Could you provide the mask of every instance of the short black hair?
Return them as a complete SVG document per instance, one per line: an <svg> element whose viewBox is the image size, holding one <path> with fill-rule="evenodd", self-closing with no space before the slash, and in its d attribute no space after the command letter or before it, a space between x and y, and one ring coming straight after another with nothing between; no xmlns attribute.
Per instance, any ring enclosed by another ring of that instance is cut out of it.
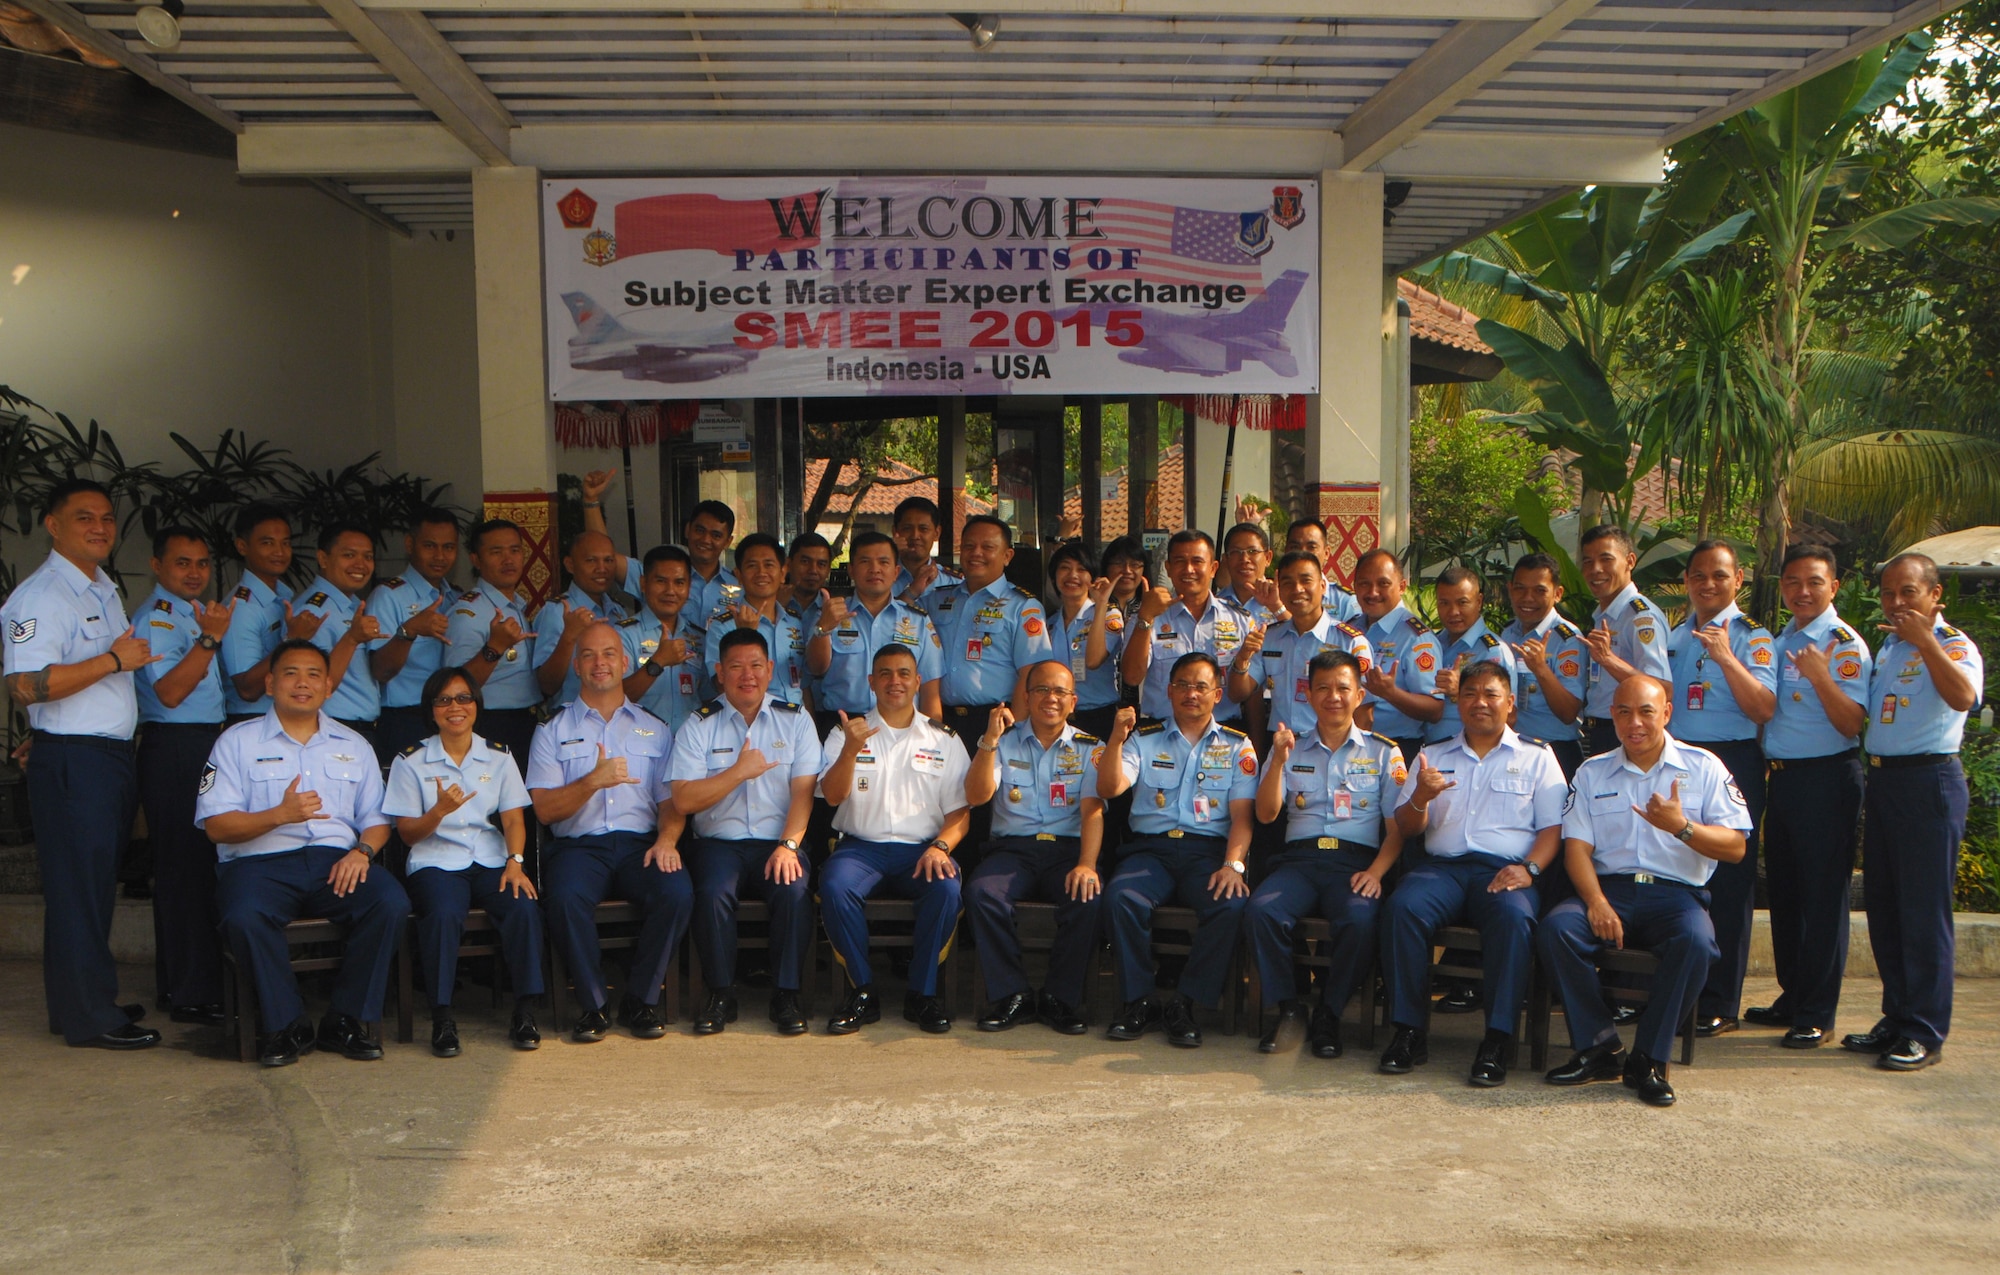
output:
<svg viewBox="0 0 2000 1275"><path fill-rule="evenodd" d="M642 575L650 572L653 567L662 561L671 561L680 563L692 573L692 565L691 558L685 549L676 545L659 545L648 551L642 561Z"/></svg>
<svg viewBox="0 0 2000 1275"><path fill-rule="evenodd" d="M1483 659L1467 664L1459 673L1459 685L1462 689L1471 682L1477 680L1495 680L1501 682L1511 693L1513 688L1513 680L1504 666L1496 660Z"/></svg>
<svg viewBox="0 0 2000 1275"><path fill-rule="evenodd" d="M267 669L274 673L283 657L291 652L300 651L310 651L321 659L330 672L330 657L327 651L322 649L309 639L294 638L282 641L274 647L268 658Z"/></svg>
<svg viewBox="0 0 2000 1275"><path fill-rule="evenodd" d="M406 530L412 534L419 528L425 526L450 526L455 537L461 527L461 522L457 514L445 508L434 506L424 506L416 510L410 515Z"/></svg>
<svg viewBox="0 0 2000 1275"><path fill-rule="evenodd" d="M1114 562L1129 560L1139 562L1149 587L1153 572L1153 558L1140 537L1128 535L1115 539L1105 548L1101 557L1101 565L1104 573L1109 574L1111 566Z"/></svg>
<svg viewBox="0 0 2000 1275"><path fill-rule="evenodd" d="M1331 649L1326 649L1313 656L1308 664L1308 685L1320 672L1335 669L1348 669L1353 673L1357 686L1361 683L1363 666L1359 658L1350 652Z"/></svg>
<svg viewBox="0 0 2000 1275"><path fill-rule="evenodd" d="M761 532L753 532L740 540L734 547L734 561L739 571L748 552L754 548L765 547L770 549L781 565L785 560L785 553L782 545L775 536Z"/></svg>
<svg viewBox="0 0 2000 1275"><path fill-rule="evenodd" d="M1270 552L1271 544L1269 535L1265 528L1259 524L1245 521L1231 526L1223 536L1223 544L1226 548L1236 536L1243 533L1249 533L1256 536L1265 552Z"/></svg>
<svg viewBox="0 0 2000 1275"><path fill-rule="evenodd" d="M920 668L920 662L915 651L908 645L891 642L877 649L871 661L871 672L877 670L885 657L898 656L910 659L912 663Z"/></svg>
<svg viewBox="0 0 2000 1275"><path fill-rule="evenodd" d="M1223 684L1224 676L1221 664L1214 656L1205 651L1193 651L1179 657L1170 668L1170 678L1177 678L1185 667L1195 664L1205 664L1213 671L1218 687Z"/></svg>
<svg viewBox="0 0 2000 1275"><path fill-rule="evenodd" d="M1401 560L1393 551L1379 546L1363 552L1357 557L1354 568L1354 574L1358 577L1370 561L1378 557L1386 559L1393 569L1398 579L1405 578Z"/></svg>
<svg viewBox="0 0 2000 1275"><path fill-rule="evenodd" d="M1070 539L1059 545L1049 557L1047 568L1049 579L1053 582L1057 566L1064 561L1073 562L1094 578L1099 574L1097 565L1081 539Z"/></svg>
<svg viewBox="0 0 2000 1275"><path fill-rule="evenodd" d="M1721 551L1729 554L1732 564L1740 567L1740 560L1733 545L1727 539L1709 538L1696 543L1690 550L1687 557L1687 564L1691 567L1695 559L1705 552Z"/></svg>
<svg viewBox="0 0 2000 1275"><path fill-rule="evenodd" d="M1276 563L1275 572L1280 575L1289 567L1300 564L1310 565L1316 573L1324 575L1324 565L1316 555L1303 551L1292 550L1283 554Z"/></svg>
<svg viewBox="0 0 2000 1275"><path fill-rule="evenodd" d="M1636 547L1629 533L1623 528L1615 524L1606 523L1592 527L1582 533L1579 543L1580 550L1585 549L1601 540L1613 539L1620 543L1627 552L1636 552Z"/></svg>
<svg viewBox="0 0 2000 1275"><path fill-rule="evenodd" d="M883 545L889 546L893 552L896 548L895 540L887 534L877 531L867 531L856 535L849 543L849 561L863 549Z"/></svg>
<svg viewBox="0 0 2000 1275"><path fill-rule="evenodd" d="M816 548L827 550L831 555L831 546L825 537L816 532L808 531L796 536L787 549L785 556L786 560L796 556L803 550Z"/></svg>
<svg viewBox="0 0 2000 1275"><path fill-rule="evenodd" d="M50 489L44 501L43 517L52 516L66 505L69 500L80 494L98 494L110 502L111 494L103 484L90 479L73 477L56 484Z"/></svg>
<svg viewBox="0 0 2000 1275"><path fill-rule="evenodd" d="M1560 585L1562 580L1561 566L1556 558L1546 553L1537 552L1525 555L1515 562L1510 573L1510 579L1518 578L1524 571L1546 571L1554 583Z"/></svg>
<svg viewBox="0 0 2000 1275"><path fill-rule="evenodd" d="M1207 547L1212 558L1218 557L1214 540L1208 533L1199 529L1185 529L1174 534L1169 540L1167 546L1167 553L1170 559L1175 549L1187 544L1200 543Z"/></svg>
<svg viewBox="0 0 2000 1275"><path fill-rule="evenodd" d="M1009 524L994 515L972 515L966 519L960 532L960 544L964 541L975 526L988 525L997 528L1001 533L1005 546L1011 549L1013 545L1013 530Z"/></svg>
<svg viewBox="0 0 2000 1275"><path fill-rule="evenodd" d="M237 513L233 521L233 536L237 539L247 539L256 528L268 522L276 521L285 524L288 535L292 529L289 515L277 505L267 502L253 502L242 507Z"/></svg>
<svg viewBox="0 0 2000 1275"><path fill-rule="evenodd" d="M1839 579L1841 574L1837 558L1831 549L1823 545L1802 544L1790 546L1784 554L1780 570L1780 574L1795 562L1805 560L1816 560L1824 562L1835 579Z"/></svg>
<svg viewBox="0 0 2000 1275"><path fill-rule="evenodd" d="M477 710L483 710L483 696L480 684L461 666L444 666L431 673L424 683L419 696L418 705L428 712L433 706L433 702L453 680L462 680L472 696L476 716Z"/></svg>
<svg viewBox="0 0 2000 1275"><path fill-rule="evenodd" d="M1937 564L1933 558L1923 553L1905 551L1894 556L1884 563L1878 576L1878 589L1881 578L1888 570L1906 562L1917 564L1920 574L1920 580L1926 588L1941 587L1942 581Z"/></svg>
<svg viewBox="0 0 2000 1275"><path fill-rule="evenodd" d="M373 531L357 522L346 520L337 520L329 523L319 531L316 540L316 549L321 552L330 552L342 536L350 534L358 535L365 539L372 550L376 545L376 539Z"/></svg>
<svg viewBox="0 0 2000 1275"><path fill-rule="evenodd" d="M697 517L706 515L722 523L729 532L733 534L736 521L735 511L727 504L717 500L703 500L694 505L683 522L683 535L687 526Z"/></svg>
<svg viewBox="0 0 2000 1275"><path fill-rule="evenodd" d="M468 552L475 555L481 551L483 539L486 535L500 531L511 531L521 538L525 546L527 538L519 525L509 520L496 518L484 520L473 525L467 534Z"/></svg>
<svg viewBox="0 0 2000 1275"><path fill-rule="evenodd" d="M920 496L910 496L899 502L895 507L892 519L892 526L900 526L906 515L915 513L926 517L935 525L942 525L941 513L938 505L930 499Z"/></svg>
<svg viewBox="0 0 2000 1275"><path fill-rule="evenodd" d="M1485 591L1484 581L1478 573L1460 564L1453 564L1440 572L1435 582L1435 588L1455 587L1468 582L1474 586L1476 592L1483 598Z"/></svg>
<svg viewBox="0 0 2000 1275"><path fill-rule="evenodd" d="M1291 520L1286 533L1289 539L1291 531L1306 527L1316 528L1320 533L1323 540L1327 537L1328 530L1323 520L1317 517L1304 517Z"/></svg>
<svg viewBox="0 0 2000 1275"><path fill-rule="evenodd" d="M162 528L153 536L152 549L152 558L157 559L165 559L171 540L182 539L196 542L212 552L213 548L204 532L185 524L176 523Z"/></svg>
<svg viewBox="0 0 2000 1275"><path fill-rule="evenodd" d="M721 637L718 647L718 664L727 656L730 651L738 647L753 645L768 658L770 651L768 642L757 629L733 628Z"/></svg>

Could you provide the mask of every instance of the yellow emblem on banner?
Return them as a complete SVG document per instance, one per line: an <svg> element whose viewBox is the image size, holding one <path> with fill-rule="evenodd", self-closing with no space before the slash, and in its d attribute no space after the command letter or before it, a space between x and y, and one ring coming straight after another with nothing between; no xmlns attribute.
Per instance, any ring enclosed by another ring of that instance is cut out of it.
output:
<svg viewBox="0 0 2000 1275"><path fill-rule="evenodd" d="M615 238L601 229L594 229L582 240L583 256L586 263L596 266L603 266L616 259L617 251Z"/></svg>

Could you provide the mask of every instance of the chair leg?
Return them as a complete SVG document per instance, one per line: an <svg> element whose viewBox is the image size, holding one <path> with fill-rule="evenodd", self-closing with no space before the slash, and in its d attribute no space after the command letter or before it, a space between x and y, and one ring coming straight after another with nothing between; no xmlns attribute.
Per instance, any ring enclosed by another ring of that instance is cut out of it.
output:
<svg viewBox="0 0 2000 1275"><path fill-rule="evenodd" d="M413 922L406 920L399 936L395 962L398 971L394 981L398 1038L399 1043L412 1043L414 1035L413 1013L414 991L414 944L412 938Z"/></svg>
<svg viewBox="0 0 2000 1275"><path fill-rule="evenodd" d="M665 1011L662 1019L669 1024L675 1022L679 1014L682 962L681 951L677 948L670 956L665 977L662 1004Z"/></svg>
<svg viewBox="0 0 2000 1275"><path fill-rule="evenodd" d="M554 943L548 943L545 948L548 967L548 977L547 981L550 1000L552 1022L556 1025L558 1030L566 1030L568 1021L565 1009L565 995L567 980L567 973Z"/></svg>
<svg viewBox="0 0 2000 1275"><path fill-rule="evenodd" d="M240 1061L248 1061L256 1059L256 1026L257 1004L253 982L246 965L238 962L235 973L235 999L237 1006L237 1030L238 1056Z"/></svg>
<svg viewBox="0 0 2000 1275"><path fill-rule="evenodd" d="M1242 992L1245 1004L1243 1018L1250 1033L1261 1036L1264 1012L1263 991L1254 960L1247 960L1245 964Z"/></svg>
<svg viewBox="0 0 2000 1275"><path fill-rule="evenodd" d="M1696 1002L1691 999L1686 1009L1681 1026L1682 1042L1679 1061L1682 1066L1692 1065L1696 1038Z"/></svg>
<svg viewBox="0 0 2000 1275"><path fill-rule="evenodd" d="M1538 977L1531 980L1530 1011L1531 1067L1538 1071L1547 1070L1548 1049L1552 1012L1552 995L1546 979Z"/></svg>

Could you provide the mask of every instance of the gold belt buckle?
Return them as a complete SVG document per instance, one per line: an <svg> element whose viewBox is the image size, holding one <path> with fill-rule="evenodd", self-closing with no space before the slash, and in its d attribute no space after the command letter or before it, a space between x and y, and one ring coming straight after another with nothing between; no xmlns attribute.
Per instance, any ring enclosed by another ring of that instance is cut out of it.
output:
<svg viewBox="0 0 2000 1275"><path fill-rule="evenodd" d="M1654 874L1645 872L1638 872L1634 874L1634 879L1636 884L1651 884L1656 883L1656 878Z"/></svg>
<svg viewBox="0 0 2000 1275"><path fill-rule="evenodd" d="M1052 842L1057 839L1055 834L1045 833L1036 833L1034 839L1039 842L1041 841Z"/></svg>
<svg viewBox="0 0 2000 1275"><path fill-rule="evenodd" d="M1170 839L1182 839L1187 835L1184 830L1177 828L1166 831L1164 835Z"/></svg>
<svg viewBox="0 0 2000 1275"><path fill-rule="evenodd" d="M1317 848L1323 850L1334 850L1338 848L1339 842L1339 838L1329 837L1321 837L1317 839Z"/></svg>

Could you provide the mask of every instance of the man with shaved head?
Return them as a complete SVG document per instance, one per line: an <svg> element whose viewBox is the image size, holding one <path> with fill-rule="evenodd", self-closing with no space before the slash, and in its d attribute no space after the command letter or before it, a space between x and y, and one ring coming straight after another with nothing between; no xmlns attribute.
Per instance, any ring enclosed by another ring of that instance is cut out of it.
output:
<svg viewBox="0 0 2000 1275"><path fill-rule="evenodd" d="M572 583L561 597L542 607L535 619L534 660L538 685L544 696L552 697L552 706L561 707L576 699L580 688L575 662L578 637L590 624L602 620L615 624L628 618L631 612L609 592L621 569L621 558L609 537L601 532L588 530L575 537L562 561Z"/></svg>
<svg viewBox="0 0 2000 1275"><path fill-rule="evenodd" d="M1718 862L1740 861L1752 822L1744 799L1721 760L1707 750L1675 740L1667 729L1674 715L1671 686L1649 675L1635 673L1618 682L1609 707L1621 748L1588 758L1577 772L1563 821L1565 863L1577 895L1553 907L1536 934L1542 961L1560 990L1575 1055L1545 1076L1552 1085L1578 1085L1619 1078L1649 1105L1670 1106L1676 1099L1666 1073L1676 1031L1719 955L1705 887ZM1605 1005L1595 958L1602 950L1629 946L1647 948L1659 961L1629 1057Z"/></svg>

